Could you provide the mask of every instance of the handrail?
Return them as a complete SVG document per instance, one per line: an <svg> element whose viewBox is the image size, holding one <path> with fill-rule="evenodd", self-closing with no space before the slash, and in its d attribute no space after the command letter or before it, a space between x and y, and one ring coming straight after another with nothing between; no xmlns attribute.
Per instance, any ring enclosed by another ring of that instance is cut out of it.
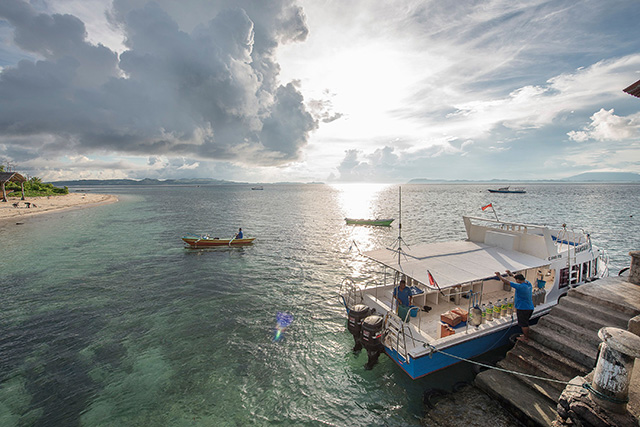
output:
<svg viewBox="0 0 640 427"><path fill-rule="evenodd" d="M528 224L512 222L507 221L497 220L472 216L462 216L465 218L493 223L507 225L529 228L547 229L549 227L542 225Z"/></svg>

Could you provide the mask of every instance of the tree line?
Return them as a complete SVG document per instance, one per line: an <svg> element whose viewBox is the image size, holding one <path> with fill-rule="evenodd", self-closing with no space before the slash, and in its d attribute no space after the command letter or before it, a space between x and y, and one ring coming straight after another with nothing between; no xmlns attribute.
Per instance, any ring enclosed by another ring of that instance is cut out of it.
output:
<svg viewBox="0 0 640 427"><path fill-rule="evenodd" d="M37 197L55 195L63 195L69 193L68 187L58 188L60 187L55 187L50 183L43 183L41 179L37 177L31 177L24 183L25 197ZM7 196L21 196L21 183L7 182L5 186L7 192L13 192ZM5 165L0 165L0 172L5 172Z"/></svg>

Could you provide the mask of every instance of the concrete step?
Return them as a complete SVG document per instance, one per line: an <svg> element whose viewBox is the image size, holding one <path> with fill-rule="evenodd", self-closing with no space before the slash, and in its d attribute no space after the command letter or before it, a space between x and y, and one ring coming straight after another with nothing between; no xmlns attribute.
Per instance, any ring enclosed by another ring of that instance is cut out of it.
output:
<svg viewBox="0 0 640 427"><path fill-rule="evenodd" d="M531 338L528 342L518 341L512 351L517 351L525 353L537 358L542 362L554 369L561 371L571 378L578 376L586 375L590 370L584 366L575 362L574 360L554 350L539 343Z"/></svg>
<svg viewBox="0 0 640 427"><path fill-rule="evenodd" d="M630 317L628 314L619 312L607 307L603 307L596 303L572 296L568 296L561 299L558 305L554 309L554 314L569 319L576 319L576 323L580 324L589 329L599 329L606 326L611 326L627 330Z"/></svg>
<svg viewBox="0 0 640 427"><path fill-rule="evenodd" d="M508 352L506 358L516 364L522 366L525 373L566 382L578 375L579 371L553 361L550 358L542 357L538 351L529 346L521 346L517 345L513 349ZM559 383L553 382L548 382L562 392L565 386Z"/></svg>
<svg viewBox="0 0 640 427"><path fill-rule="evenodd" d="M555 330L560 333L565 334L570 333L573 338L583 341L588 344L597 348L601 341L597 334L599 329L588 329L573 321L569 321L566 319L555 314L555 308L551 312L540 319L536 326L545 326Z"/></svg>
<svg viewBox="0 0 640 427"><path fill-rule="evenodd" d="M511 373L512 379L519 381L534 391L540 394L550 401L557 402L564 388L553 382L546 381ZM522 356L512 355L497 363L498 367L515 372L538 376L544 378L549 378L556 379L547 373L541 371L528 363Z"/></svg>
<svg viewBox="0 0 640 427"><path fill-rule="evenodd" d="M526 425L543 426L551 426L557 415L556 408L558 404L536 392L519 381L514 381L511 375L497 370L488 370L478 374L474 382L475 385L486 393L493 397L506 407L519 419Z"/></svg>
<svg viewBox="0 0 640 427"><path fill-rule="evenodd" d="M588 370L592 370L595 364L598 347L587 343L583 340L571 334L563 333L538 322L538 324L532 327L530 331L530 338L539 343L571 359Z"/></svg>
<svg viewBox="0 0 640 427"><path fill-rule="evenodd" d="M640 314L640 286L621 280L614 280L618 278L606 278L582 285L569 291L568 296L579 298L594 303L600 307L612 309L617 312L626 314L630 318Z"/></svg>

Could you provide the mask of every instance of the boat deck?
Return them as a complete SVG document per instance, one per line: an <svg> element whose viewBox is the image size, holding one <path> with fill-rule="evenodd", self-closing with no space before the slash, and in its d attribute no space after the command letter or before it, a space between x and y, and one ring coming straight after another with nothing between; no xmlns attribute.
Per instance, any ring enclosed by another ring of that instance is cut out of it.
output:
<svg viewBox="0 0 640 427"><path fill-rule="evenodd" d="M440 326L441 324L440 315L457 307L467 311L469 310L469 299L462 296L460 292L451 295L443 295L439 293L437 297L432 293L425 293L417 295L413 297L413 304L421 308L415 317L410 317L409 323L414 326L423 337L430 342L440 338ZM377 312L383 314L387 312L391 309L393 287L387 287L378 291L370 290L365 294L365 304L371 307L375 307ZM515 292L502 289L496 289L484 293L481 304L495 303L500 299L512 297ZM455 329L458 332L463 332L468 329L464 326L460 326ZM424 305L431 307L428 312L423 310ZM483 330L483 326L472 330ZM492 325L492 322L487 322L485 325ZM493 321L498 323L500 319Z"/></svg>

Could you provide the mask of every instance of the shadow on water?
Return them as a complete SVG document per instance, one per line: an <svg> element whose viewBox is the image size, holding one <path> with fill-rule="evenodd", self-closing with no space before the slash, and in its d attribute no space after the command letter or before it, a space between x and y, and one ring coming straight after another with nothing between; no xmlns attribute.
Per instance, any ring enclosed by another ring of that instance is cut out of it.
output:
<svg viewBox="0 0 640 427"><path fill-rule="evenodd" d="M80 424L80 417L89 400L98 391L99 387L88 374L92 366L78 353L93 342L95 333L105 324L99 313L92 310L68 310L60 309L30 316L19 325L6 327L0 342L0 352L3 356L0 372L3 384L18 374L24 378L24 389L32 398L23 415L27 424L36 426L57 425L75 426ZM117 365L122 352L121 346L117 345L99 345L95 360L90 363Z"/></svg>

